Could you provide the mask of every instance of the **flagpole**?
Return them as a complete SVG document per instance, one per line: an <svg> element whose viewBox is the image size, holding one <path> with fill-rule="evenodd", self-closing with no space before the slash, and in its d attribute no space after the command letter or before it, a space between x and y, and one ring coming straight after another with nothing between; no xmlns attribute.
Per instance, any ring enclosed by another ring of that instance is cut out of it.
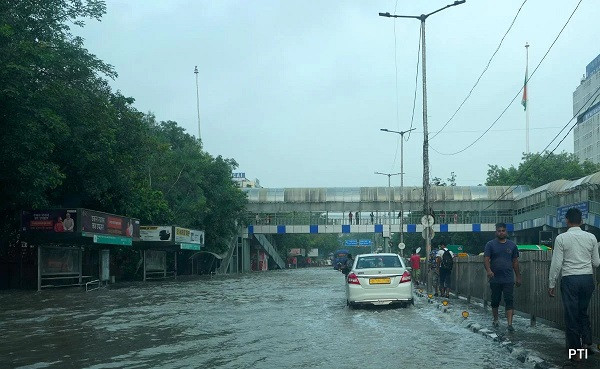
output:
<svg viewBox="0 0 600 369"><path fill-rule="evenodd" d="M528 87L528 83L527 79L529 78L528 75L528 52L529 44L526 42L525 46L526 50L526 75L525 88L527 89L526 94L525 100L526 106L525 105L526 119L526 154L530 154L529 143L529 113L530 107L529 98L530 92Z"/></svg>

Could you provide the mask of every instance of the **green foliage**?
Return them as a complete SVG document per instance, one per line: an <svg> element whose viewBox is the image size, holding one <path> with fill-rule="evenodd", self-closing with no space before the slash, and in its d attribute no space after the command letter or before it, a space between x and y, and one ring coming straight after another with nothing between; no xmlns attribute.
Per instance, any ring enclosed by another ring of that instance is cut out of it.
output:
<svg viewBox="0 0 600 369"><path fill-rule="evenodd" d="M489 165L487 176L486 185L526 185L535 188L559 179L576 179L600 171L600 164L595 164L589 161L580 163L575 155L571 153L564 152L556 154L549 152L544 153L536 153L524 154L521 162L517 168L511 166L508 168L504 168L497 165Z"/></svg>
<svg viewBox="0 0 600 369"><path fill-rule="evenodd" d="M0 2L0 122L3 131L0 137L0 206L2 250L16 238L20 209L52 207L82 207L140 218L142 224L169 224L205 230L208 250L222 252L243 220L246 197L233 183L230 173L238 166L234 160L214 157L203 151L201 143L172 121L157 122L153 115L140 113L133 106L134 99L112 91L105 78L115 78L116 74L112 67L88 52L83 45L83 40L70 34L70 25L82 26L84 19L100 19L105 11L105 2L94 0L9 0Z"/></svg>
<svg viewBox="0 0 600 369"><path fill-rule="evenodd" d="M292 248L297 248L304 249L307 253L313 248L318 248L321 254L327 255L327 254L331 253L340 248L339 239L338 234L287 234L283 235L277 234L278 235L273 235L277 250L284 259Z"/></svg>

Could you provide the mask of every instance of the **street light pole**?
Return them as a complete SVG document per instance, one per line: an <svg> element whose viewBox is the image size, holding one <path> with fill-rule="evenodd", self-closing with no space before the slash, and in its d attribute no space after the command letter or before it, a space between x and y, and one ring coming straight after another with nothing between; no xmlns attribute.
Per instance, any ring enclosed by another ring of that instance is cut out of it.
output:
<svg viewBox="0 0 600 369"><path fill-rule="evenodd" d="M395 133L400 135L401 137L401 188L400 193L401 191L400 198L401 211L400 224L400 242L403 243L403 218L404 214L403 207L404 198L403 193L404 188L403 183L403 177L404 173L403 166L403 144L404 140L403 138L404 134L412 131L417 128L412 128L408 130L402 131L396 131L383 128L382 127L381 131Z"/></svg>
<svg viewBox="0 0 600 369"><path fill-rule="evenodd" d="M198 69L196 65L194 70L196 83L197 97L197 110L198 130L198 140L201 140L201 131L200 120L199 101L199 97L198 78Z"/></svg>
<svg viewBox="0 0 600 369"><path fill-rule="evenodd" d="M467 0L458 0L453 3L427 14L422 14L418 16L408 15L393 15L388 12L384 13L379 13L379 16L394 18L411 18L420 20L421 24L422 54L422 69L423 91L423 128L424 132L423 149L423 191L424 195L423 214L427 216L430 212L429 195L429 189L430 185L429 180L429 164L427 110L426 74L426 55L425 22L428 17L445 9L465 3ZM426 227L427 232L426 241L426 254L428 258L431 251L431 227ZM430 279L429 270L426 269L427 273L428 289L431 284L429 280Z"/></svg>
<svg viewBox="0 0 600 369"><path fill-rule="evenodd" d="M375 172L375 174L384 175L388 176L388 231L390 239L391 241L391 179L390 181L391 176L398 175L402 173L389 173ZM389 243L385 245L384 250L389 251Z"/></svg>

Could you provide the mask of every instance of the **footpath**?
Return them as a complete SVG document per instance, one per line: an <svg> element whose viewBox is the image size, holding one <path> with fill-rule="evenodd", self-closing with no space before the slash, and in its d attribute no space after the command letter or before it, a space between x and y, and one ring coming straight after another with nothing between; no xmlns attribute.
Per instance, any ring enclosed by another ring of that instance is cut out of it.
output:
<svg viewBox="0 0 600 369"><path fill-rule="evenodd" d="M565 346L565 332L539 321L531 328L529 319L516 313L513 319L513 326L516 332L508 332L505 315L502 306L499 311L500 327L495 329L492 326L492 316L491 307L484 308L482 303L473 301L469 304L464 298L457 298L453 295L449 298L436 297L428 295L422 290L417 288L416 293L418 304L433 304L450 324L459 324L475 334L480 334L495 342L506 350L509 355L524 363L531 363L532 368L540 369L561 368L600 368L600 353L596 353L577 363L569 362ZM595 342L594 346L600 346L600 342Z"/></svg>

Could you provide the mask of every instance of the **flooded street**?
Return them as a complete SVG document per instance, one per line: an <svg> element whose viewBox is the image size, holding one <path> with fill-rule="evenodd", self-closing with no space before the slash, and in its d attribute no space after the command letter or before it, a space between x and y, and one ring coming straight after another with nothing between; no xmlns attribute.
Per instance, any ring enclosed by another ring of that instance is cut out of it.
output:
<svg viewBox="0 0 600 369"><path fill-rule="evenodd" d="M269 272L183 281L140 283L85 293L78 289L45 290L41 293L16 291L1 294L0 331L3 341L0 347L0 367L152 368L336 368L444 367L451 368L532 368L533 364L520 362L497 343L467 329L459 310L445 313L422 298L417 298L416 305L409 308L350 309L346 307L342 274L329 268L312 268Z"/></svg>

